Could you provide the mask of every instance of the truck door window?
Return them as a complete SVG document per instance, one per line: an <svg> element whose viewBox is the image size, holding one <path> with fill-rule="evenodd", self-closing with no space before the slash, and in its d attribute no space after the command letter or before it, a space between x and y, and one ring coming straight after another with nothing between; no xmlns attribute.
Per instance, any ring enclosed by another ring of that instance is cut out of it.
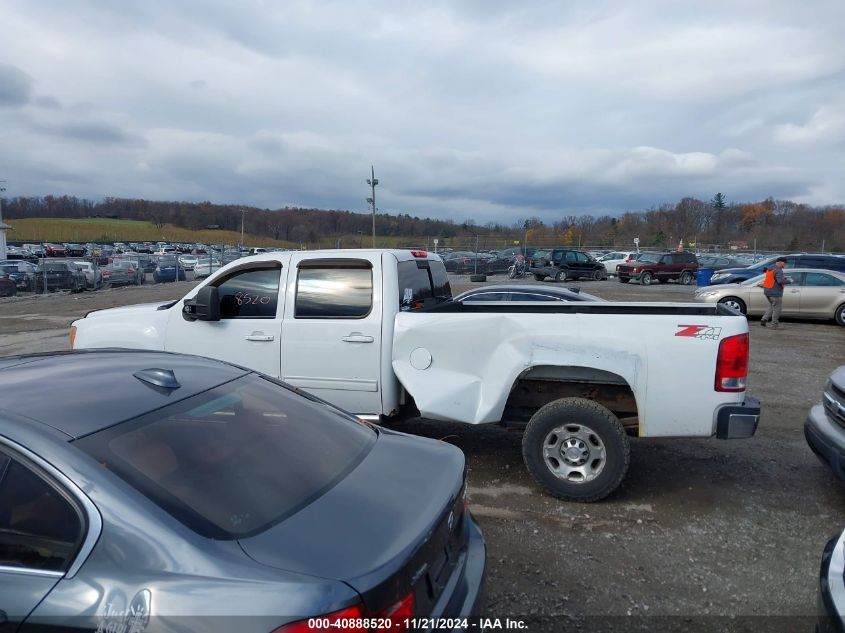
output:
<svg viewBox="0 0 845 633"><path fill-rule="evenodd" d="M280 267L255 270L246 270L238 271L215 284L218 289L220 304L220 319L235 319L239 318L262 319L271 319L276 317L280 278Z"/></svg>
<svg viewBox="0 0 845 633"><path fill-rule="evenodd" d="M337 267L326 267L301 265L298 273L294 317L299 318L337 318L358 319L366 317L371 311L373 303L373 285L372 272L370 263L362 260L360 265L348 264Z"/></svg>

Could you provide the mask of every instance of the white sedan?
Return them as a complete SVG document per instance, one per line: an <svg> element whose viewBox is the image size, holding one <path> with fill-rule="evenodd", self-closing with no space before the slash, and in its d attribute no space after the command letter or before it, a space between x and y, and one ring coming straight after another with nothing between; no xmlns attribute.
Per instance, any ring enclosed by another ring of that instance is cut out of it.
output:
<svg viewBox="0 0 845 633"><path fill-rule="evenodd" d="M194 270L199 260L197 256L189 254L185 254L178 257L179 263L184 270Z"/></svg>
<svg viewBox="0 0 845 633"><path fill-rule="evenodd" d="M835 319L838 324L845 326L845 273L828 270L803 268L791 268L786 270L786 275L794 281L786 285L783 297L782 316L815 319ZM768 304L761 285L765 275L759 275L738 284L713 285L700 288L695 292L695 299L703 302L724 304L748 316L760 316L766 311Z"/></svg>
<svg viewBox="0 0 845 633"><path fill-rule="evenodd" d="M617 275L617 265L630 261L637 253L634 251L617 251L615 252L608 253L598 258L597 261L601 262L606 268L608 275L613 276Z"/></svg>

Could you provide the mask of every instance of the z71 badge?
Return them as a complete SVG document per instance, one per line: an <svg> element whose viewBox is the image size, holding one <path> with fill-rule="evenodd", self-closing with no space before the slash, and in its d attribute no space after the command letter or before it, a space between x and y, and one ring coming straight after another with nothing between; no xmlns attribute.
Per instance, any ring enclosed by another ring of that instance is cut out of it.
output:
<svg viewBox="0 0 845 633"><path fill-rule="evenodd" d="M682 329L674 334L675 336L684 337L691 337L704 340L718 340L721 335L722 327L714 327L703 325L680 325L675 326Z"/></svg>

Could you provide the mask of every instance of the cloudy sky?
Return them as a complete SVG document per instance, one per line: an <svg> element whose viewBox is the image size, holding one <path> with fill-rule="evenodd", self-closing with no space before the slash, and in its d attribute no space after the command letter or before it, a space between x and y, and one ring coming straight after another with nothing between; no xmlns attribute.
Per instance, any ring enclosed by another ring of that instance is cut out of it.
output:
<svg viewBox="0 0 845 633"><path fill-rule="evenodd" d="M735 202L773 197L817 204L845 203L845 2L838 0L591 1L587 2L488 0L363 1L237 0L0 0L0 174L10 195L68 194L94 198L113 196L240 203L273 208L296 205L365 211L370 163L376 168L378 206L383 212L509 223L531 215L552 221L579 212L619 214L692 195L709 200L718 190Z"/></svg>

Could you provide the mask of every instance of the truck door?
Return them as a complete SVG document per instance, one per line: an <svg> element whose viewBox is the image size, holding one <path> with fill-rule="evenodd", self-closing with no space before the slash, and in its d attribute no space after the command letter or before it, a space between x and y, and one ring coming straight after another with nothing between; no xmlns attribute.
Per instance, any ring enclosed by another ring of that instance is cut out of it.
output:
<svg viewBox="0 0 845 633"><path fill-rule="evenodd" d="M382 413L380 376L383 302L382 297L383 280L379 253L363 254L352 257L324 258L310 258L304 253L295 253L292 257L288 278L282 342L283 350L282 379L355 414L378 414Z"/></svg>
<svg viewBox="0 0 845 633"><path fill-rule="evenodd" d="M186 320L183 316L181 302L173 306L168 322L165 341L165 351L195 354L231 362L279 378L281 370L281 308L279 304L282 264L276 260L248 262L211 281L218 289L220 305L220 321Z"/></svg>

